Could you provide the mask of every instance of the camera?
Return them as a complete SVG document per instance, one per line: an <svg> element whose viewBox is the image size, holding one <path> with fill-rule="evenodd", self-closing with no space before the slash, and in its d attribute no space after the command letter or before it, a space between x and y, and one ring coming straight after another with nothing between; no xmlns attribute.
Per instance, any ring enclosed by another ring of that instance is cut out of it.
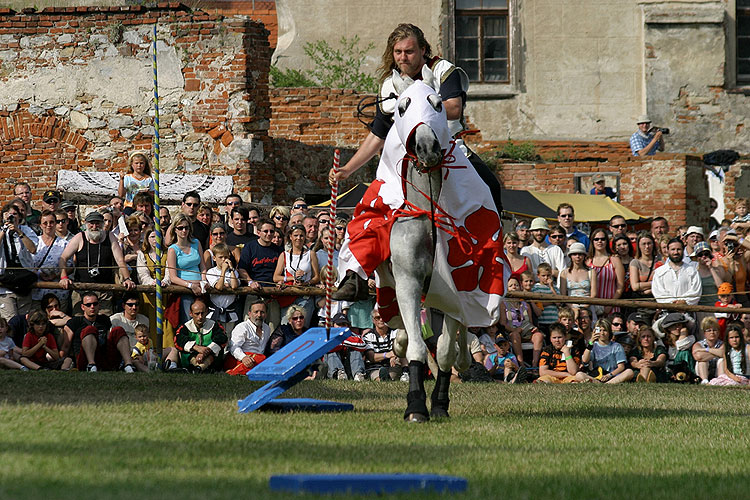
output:
<svg viewBox="0 0 750 500"><path fill-rule="evenodd" d="M725 239L725 242L724 242L727 252L732 252L735 250L736 246L736 242L733 240Z"/></svg>
<svg viewBox="0 0 750 500"><path fill-rule="evenodd" d="M98 267L94 267L87 270L90 277L94 278L99 276L100 275L100 271Z"/></svg>
<svg viewBox="0 0 750 500"><path fill-rule="evenodd" d="M664 135L668 135L670 134L670 130L669 128L653 127L649 130L649 133L659 131Z"/></svg>

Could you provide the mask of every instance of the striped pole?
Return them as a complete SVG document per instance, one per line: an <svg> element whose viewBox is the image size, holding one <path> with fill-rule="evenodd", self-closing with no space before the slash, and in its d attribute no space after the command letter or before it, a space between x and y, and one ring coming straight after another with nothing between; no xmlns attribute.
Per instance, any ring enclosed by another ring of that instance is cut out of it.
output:
<svg viewBox="0 0 750 500"><path fill-rule="evenodd" d="M326 281L326 326L327 338L330 338L330 329L332 325L331 307L332 303L333 275L333 257L336 239L335 226L335 221L337 208L338 186L338 182L336 179L331 185L331 195L328 230L329 230L329 239L327 251L328 255L328 263ZM334 154L333 167L334 173L338 173L340 168L340 149L335 149Z"/></svg>
<svg viewBox="0 0 750 500"><path fill-rule="evenodd" d="M155 188L154 199L156 246L156 250L157 262L155 263L156 277L156 325L157 329L156 344L157 357L161 358L163 345L164 319L164 315L162 295L162 281L163 273L162 267L163 243L160 217L159 174L160 174L159 167L160 145L159 138L159 109L158 86L157 63L157 25L155 21L153 28L152 47L153 56L152 60L153 70L154 106L155 110L154 121L154 164L153 175Z"/></svg>

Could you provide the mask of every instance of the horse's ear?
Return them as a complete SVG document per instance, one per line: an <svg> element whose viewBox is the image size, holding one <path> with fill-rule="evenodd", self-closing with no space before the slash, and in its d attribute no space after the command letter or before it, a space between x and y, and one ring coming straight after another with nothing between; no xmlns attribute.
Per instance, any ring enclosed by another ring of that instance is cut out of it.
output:
<svg viewBox="0 0 750 500"><path fill-rule="evenodd" d="M410 77L402 77L399 72L394 69L392 72L392 81L397 94L399 95L410 85L414 82Z"/></svg>
<svg viewBox="0 0 750 500"><path fill-rule="evenodd" d="M428 64L423 64L421 74L422 72L422 78L423 82L432 88L438 93L440 85L437 79L434 74L431 70L427 65Z"/></svg>

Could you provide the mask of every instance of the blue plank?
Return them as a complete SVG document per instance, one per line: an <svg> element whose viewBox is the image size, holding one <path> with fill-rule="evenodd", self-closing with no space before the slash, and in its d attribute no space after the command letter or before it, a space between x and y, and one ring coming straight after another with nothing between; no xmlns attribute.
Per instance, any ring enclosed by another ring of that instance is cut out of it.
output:
<svg viewBox="0 0 750 500"><path fill-rule="evenodd" d="M354 409L354 405L350 403L345 403L307 398L281 399L273 399L261 407L262 410L266 410L284 412L295 411L316 412L320 413L325 412L336 412L351 411Z"/></svg>
<svg viewBox="0 0 750 500"><path fill-rule="evenodd" d="M258 409L297 383L295 379L290 380L271 381L245 398L238 401L238 411L241 413L248 413Z"/></svg>
<svg viewBox="0 0 750 500"><path fill-rule="evenodd" d="M423 490L431 490L435 492L464 492L467 488L468 482L465 478L428 474L325 474L321 475L307 474L297 475L279 475L270 477L269 486L272 491L283 491L293 493L307 493L326 494L335 493L358 494L387 494Z"/></svg>
<svg viewBox="0 0 750 500"><path fill-rule="evenodd" d="M310 329L248 372L247 376L250 380L259 381L279 381L288 379L303 370L313 362L340 344L352 334L348 328L331 328L330 339L326 340L326 330L323 326Z"/></svg>

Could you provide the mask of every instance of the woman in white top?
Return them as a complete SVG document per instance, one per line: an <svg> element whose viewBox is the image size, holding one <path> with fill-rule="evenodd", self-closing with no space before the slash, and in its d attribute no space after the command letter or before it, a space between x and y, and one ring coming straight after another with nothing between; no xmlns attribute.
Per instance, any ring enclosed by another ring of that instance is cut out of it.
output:
<svg viewBox="0 0 750 500"><path fill-rule="evenodd" d="M296 225L291 227L288 237L289 250L285 250L279 257L273 279L280 288L288 285L305 286L314 286L320 281L318 260L316 254L305 247L306 232L304 226ZM305 328L309 327L314 309L314 302L310 296L301 296L292 302L306 309ZM280 312L282 318L286 318L286 309L290 304ZM285 324L283 319L281 324Z"/></svg>
<svg viewBox="0 0 750 500"><path fill-rule="evenodd" d="M56 235L55 230L58 219L54 211L45 210L40 217L40 225L42 233L38 240L36 252L33 256L33 265L39 276L40 281L60 281L60 270L58 266L59 259L65 248L67 240ZM62 310L69 310L70 304L70 292L66 290L59 290L33 289L32 294L32 300L37 306L45 294L52 293L58 298Z"/></svg>

